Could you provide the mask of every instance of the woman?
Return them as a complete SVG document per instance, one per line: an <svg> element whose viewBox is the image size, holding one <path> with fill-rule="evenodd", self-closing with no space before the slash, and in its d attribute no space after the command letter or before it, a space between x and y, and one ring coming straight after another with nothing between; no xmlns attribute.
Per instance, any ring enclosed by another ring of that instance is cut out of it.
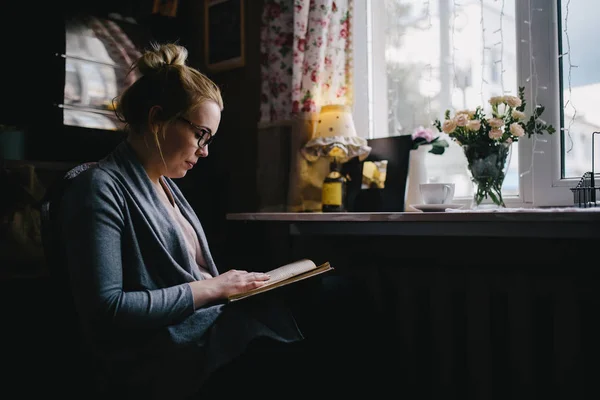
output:
<svg viewBox="0 0 600 400"><path fill-rule="evenodd" d="M118 102L117 111L129 129L128 137L107 157L75 178L64 195L62 205L62 227L74 297L85 335L101 365L104 379L123 394L172 399L189 395L198 389L210 373L238 356L252 340L258 337L269 337L280 342L292 342L303 338L287 309L270 309L264 317L258 312L243 312L239 306L221 319L227 295L260 286L270 278L265 274L233 269L219 275L200 223L190 206L171 179L184 177L200 158L208 156L210 144L217 134L223 103L218 87L204 75L186 65L187 50L177 44L154 45L134 65L143 76L124 92ZM221 331L232 331L235 335L220 335Z"/></svg>

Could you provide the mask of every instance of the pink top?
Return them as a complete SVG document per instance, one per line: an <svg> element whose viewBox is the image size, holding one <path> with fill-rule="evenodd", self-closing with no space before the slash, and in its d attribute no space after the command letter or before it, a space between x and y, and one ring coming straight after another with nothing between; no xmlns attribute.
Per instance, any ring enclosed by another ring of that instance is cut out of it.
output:
<svg viewBox="0 0 600 400"><path fill-rule="evenodd" d="M160 182L163 190L158 190L160 199L162 200L169 212L172 218L178 223L191 255L196 262L201 273L205 279L213 277L206 268L206 261L203 255L197 235L189 221L184 217L175 203L172 195L168 187L163 182L161 178Z"/></svg>

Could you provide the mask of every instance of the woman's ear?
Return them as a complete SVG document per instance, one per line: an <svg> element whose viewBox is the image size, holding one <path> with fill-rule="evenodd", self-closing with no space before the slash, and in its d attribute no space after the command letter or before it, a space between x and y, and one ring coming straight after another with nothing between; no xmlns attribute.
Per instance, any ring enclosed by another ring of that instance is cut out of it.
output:
<svg viewBox="0 0 600 400"><path fill-rule="evenodd" d="M156 105L151 107L148 113L148 118L147 122L149 129L153 131L155 130L151 128L156 128L161 126L163 122L161 118L162 114L163 111L161 106Z"/></svg>

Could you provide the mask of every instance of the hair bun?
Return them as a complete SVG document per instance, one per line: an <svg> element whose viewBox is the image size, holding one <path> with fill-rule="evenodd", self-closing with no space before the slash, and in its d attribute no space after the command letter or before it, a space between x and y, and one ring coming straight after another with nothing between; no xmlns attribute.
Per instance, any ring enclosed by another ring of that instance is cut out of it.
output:
<svg viewBox="0 0 600 400"><path fill-rule="evenodd" d="M165 44L151 43L152 49L144 52L144 53L137 62L137 67L142 75L146 75L154 73L159 71L165 67L173 65L184 66L188 56L188 52L186 48L182 46L174 44Z"/></svg>

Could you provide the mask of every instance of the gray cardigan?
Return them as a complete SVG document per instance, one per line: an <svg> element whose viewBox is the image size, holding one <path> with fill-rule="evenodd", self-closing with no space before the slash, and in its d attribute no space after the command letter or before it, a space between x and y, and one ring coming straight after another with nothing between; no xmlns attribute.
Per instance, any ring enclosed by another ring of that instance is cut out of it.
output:
<svg viewBox="0 0 600 400"><path fill-rule="evenodd" d="M68 244L66 251L73 293L85 336L100 361L105 373L118 382L131 394L173 399L193 393L210 373L242 352L252 339L265 336L284 342L301 341L302 335L286 307L269 296L260 296L254 301L210 304L195 310L189 282L203 278L187 247L179 226L171 218L130 145L125 141L95 167L83 172L73 179L61 202L62 239ZM181 212L195 229L210 273L215 277L219 273L212 257L201 223L175 183L169 179L165 179Z"/></svg>

